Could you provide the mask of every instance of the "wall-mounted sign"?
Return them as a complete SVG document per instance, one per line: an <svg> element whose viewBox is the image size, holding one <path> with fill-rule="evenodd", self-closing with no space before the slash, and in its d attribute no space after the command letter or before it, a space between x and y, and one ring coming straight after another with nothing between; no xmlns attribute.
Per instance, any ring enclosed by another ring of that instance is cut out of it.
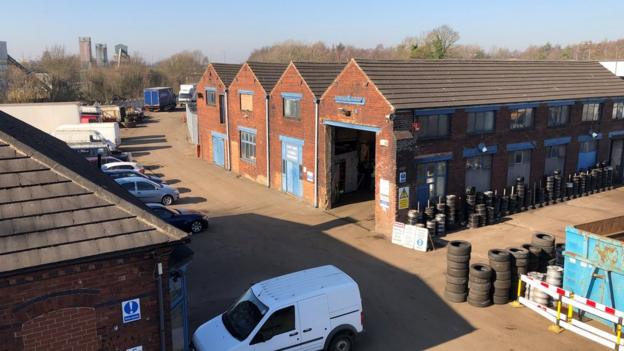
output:
<svg viewBox="0 0 624 351"><path fill-rule="evenodd" d="M121 302L122 316L123 323L127 323L139 320L141 319L140 298L125 301Z"/></svg>
<svg viewBox="0 0 624 351"><path fill-rule="evenodd" d="M313 182L314 180L314 173L311 171L307 171L306 174L306 180L309 182Z"/></svg>
<svg viewBox="0 0 624 351"><path fill-rule="evenodd" d="M390 190L390 184L388 180L382 178L380 181L379 194L380 192L380 206L385 209L389 208L390 204L390 196L389 198Z"/></svg>
<svg viewBox="0 0 624 351"><path fill-rule="evenodd" d="M365 99L364 97L344 96L336 96L335 98L335 102L338 103L343 104L360 105L364 105L365 103Z"/></svg>
<svg viewBox="0 0 624 351"><path fill-rule="evenodd" d="M405 183L406 181L407 175L405 171L403 171L399 173L399 183Z"/></svg>
<svg viewBox="0 0 624 351"><path fill-rule="evenodd" d="M408 209L409 207L409 187L402 187L398 189L399 197L399 203L398 207L400 210L403 209Z"/></svg>

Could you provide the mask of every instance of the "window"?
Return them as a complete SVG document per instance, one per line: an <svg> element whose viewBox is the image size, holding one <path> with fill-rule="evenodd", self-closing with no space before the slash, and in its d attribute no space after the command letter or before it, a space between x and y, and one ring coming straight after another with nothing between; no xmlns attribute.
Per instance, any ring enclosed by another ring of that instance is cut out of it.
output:
<svg viewBox="0 0 624 351"><path fill-rule="evenodd" d="M524 109L517 109L511 111L511 122L510 129L522 129L531 128L533 121L533 108L526 108Z"/></svg>
<svg viewBox="0 0 624 351"><path fill-rule="evenodd" d="M284 117L290 118L294 118L298 119L300 114L300 101L299 99L295 99L283 98L283 111Z"/></svg>
<svg viewBox="0 0 624 351"><path fill-rule="evenodd" d="M140 191L151 191L156 189L156 187L154 185L147 182L137 182L137 190Z"/></svg>
<svg viewBox="0 0 624 351"><path fill-rule="evenodd" d="M206 89L205 93L206 95L206 104L209 105L215 106L216 104L216 91L211 89Z"/></svg>
<svg viewBox="0 0 624 351"><path fill-rule="evenodd" d="M117 166L113 166L109 167L109 169L114 170L132 170L133 168L133 166L131 165L119 165Z"/></svg>
<svg viewBox="0 0 624 351"><path fill-rule="evenodd" d="M443 114L441 115L436 115L418 116L417 119L419 127L419 136L423 138L433 138L444 137L449 134L449 115Z"/></svg>
<svg viewBox="0 0 624 351"><path fill-rule="evenodd" d="M173 213L166 209L160 208L153 208L152 211L155 214L159 217L163 219L167 219L173 217Z"/></svg>
<svg viewBox="0 0 624 351"><path fill-rule="evenodd" d="M492 155L482 155L480 156L472 157L466 159L466 167L465 184L467 187L474 186L477 191L482 192L490 189L490 183L492 163Z"/></svg>
<svg viewBox="0 0 624 351"><path fill-rule="evenodd" d="M468 133L481 133L490 132L494 130L494 121L495 111L486 111L484 112L470 112L468 115Z"/></svg>
<svg viewBox="0 0 624 351"><path fill-rule="evenodd" d="M612 118L615 119L624 119L624 102L617 102L613 104L613 111Z"/></svg>
<svg viewBox="0 0 624 351"><path fill-rule="evenodd" d="M515 185L517 177L524 177L525 183L529 182L530 171L531 157L531 150L517 150L509 152L508 166L507 185L510 186Z"/></svg>
<svg viewBox="0 0 624 351"><path fill-rule="evenodd" d="M251 112L253 111L253 95L251 94L240 94L240 107L242 111L246 111Z"/></svg>
<svg viewBox="0 0 624 351"><path fill-rule="evenodd" d="M256 158L256 134L254 133L244 131L240 131L240 144L241 142L240 151L240 157L244 160L251 162L255 162Z"/></svg>
<svg viewBox="0 0 624 351"><path fill-rule="evenodd" d="M261 343L269 340L275 336L291 331L295 329L295 311L294 306L289 306L275 312L271 315L260 329L252 341L251 344Z"/></svg>
<svg viewBox="0 0 624 351"><path fill-rule="evenodd" d="M582 116L582 121L599 121L600 105L599 103L588 103L590 104L585 104L583 105Z"/></svg>
<svg viewBox="0 0 624 351"><path fill-rule="evenodd" d="M545 148L545 175L548 176L553 174L555 170L563 171L565 162L566 152L566 145L556 145L554 146L550 146Z"/></svg>
<svg viewBox="0 0 624 351"><path fill-rule="evenodd" d="M129 191L135 191L135 183L133 182L127 182L122 184L121 184L123 188Z"/></svg>
<svg viewBox="0 0 624 351"><path fill-rule="evenodd" d="M549 107L548 127L554 127L561 126L567 124L568 120L569 112L569 106L555 106Z"/></svg>
<svg viewBox="0 0 624 351"><path fill-rule="evenodd" d="M425 199L417 199L420 201L426 202L427 199L432 199L445 195L446 177L447 162L444 161L440 162L422 163L417 165L417 187L426 186L427 188L427 198Z"/></svg>

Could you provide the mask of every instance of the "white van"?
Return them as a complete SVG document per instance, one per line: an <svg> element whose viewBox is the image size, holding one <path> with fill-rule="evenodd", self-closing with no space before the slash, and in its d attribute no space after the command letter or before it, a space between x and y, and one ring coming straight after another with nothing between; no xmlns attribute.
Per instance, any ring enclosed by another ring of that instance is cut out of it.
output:
<svg viewBox="0 0 624 351"><path fill-rule="evenodd" d="M182 105L196 101L196 84L181 84L180 87L178 95L178 103Z"/></svg>
<svg viewBox="0 0 624 351"><path fill-rule="evenodd" d="M97 131L93 130L61 130L57 129L52 135L58 139L59 139L70 145L80 144L83 145L92 143L98 147L101 145L105 145L109 152L110 152L116 149L116 145L106 139L102 134Z"/></svg>
<svg viewBox="0 0 624 351"><path fill-rule="evenodd" d="M201 325L193 334L192 347L198 351L212 350L219 351L249 350L260 351L287 350L316 350L347 351L352 349L355 336L363 331L361 298L357 283L345 273L336 267L328 265L289 274L267 280L253 285L224 313Z"/></svg>
<svg viewBox="0 0 624 351"><path fill-rule="evenodd" d="M121 143L121 136L119 127L118 123L114 122L107 122L105 123L96 123L68 124L58 126L54 134L61 131L96 131L104 138L114 145L114 148L118 148Z"/></svg>

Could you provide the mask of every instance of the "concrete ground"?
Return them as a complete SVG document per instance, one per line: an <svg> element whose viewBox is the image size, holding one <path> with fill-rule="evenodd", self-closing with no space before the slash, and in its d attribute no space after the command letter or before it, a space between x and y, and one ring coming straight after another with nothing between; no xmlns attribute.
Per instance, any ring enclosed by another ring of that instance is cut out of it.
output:
<svg viewBox="0 0 624 351"><path fill-rule="evenodd" d="M193 237L191 247L196 254L189 270L190 320L192 329L223 311L251 284L260 280L305 268L327 264L336 265L358 281L363 299L366 333L357 341L357 350L412 350L425 349L448 350L581 350L598 349L598 345L570 332L555 335L547 331L549 322L526 308L514 309L507 305L479 309L466 304L451 304L443 299L446 249L422 253L396 246L383 236L370 231L370 209L365 205L339 208L330 212L315 209L287 195L241 178L196 158L194 147L186 142L186 129L181 112L151 114L151 118L137 128L122 130L125 148L133 152L140 162L181 190L182 198L177 205L205 211L211 218L210 230ZM494 247L502 248L529 242L531 233L538 230L553 233L562 242L565 226L624 214L624 189L617 189L561 204L512 216L505 223L473 230L466 230L446 236L446 240L467 239L473 244L472 262L487 262L487 250Z"/></svg>

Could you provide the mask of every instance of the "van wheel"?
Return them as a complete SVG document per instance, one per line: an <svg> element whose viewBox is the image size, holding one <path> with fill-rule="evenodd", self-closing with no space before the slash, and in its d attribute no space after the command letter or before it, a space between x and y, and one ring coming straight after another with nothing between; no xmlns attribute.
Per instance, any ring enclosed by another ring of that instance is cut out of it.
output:
<svg viewBox="0 0 624 351"><path fill-rule="evenodd" d="M345 333L340 333L333 338L329 346L328 351L351 351L353 342L352 338L349 334Z"/></svg>
<svg viewBox="0 0 624 351"><path fill-rule="evenodd" d="M168 206L172 204L174 200L172 196L170 195L166 195L162 198L161 202L163 205Z"/></svg>

